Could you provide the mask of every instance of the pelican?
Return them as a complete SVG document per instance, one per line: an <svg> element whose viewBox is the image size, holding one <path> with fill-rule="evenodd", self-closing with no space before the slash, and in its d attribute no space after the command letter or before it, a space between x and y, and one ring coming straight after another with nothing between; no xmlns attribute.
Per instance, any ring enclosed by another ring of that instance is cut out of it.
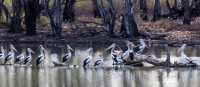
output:
<svg viewBox="0 0 200 87"><path fill-rule="evenodd" d="M73 50L70 45L67 45L67 50L65 51L67 51L63 57L62 60L65 64L66 63L70 62L70 61L72 58L72 52Z"/></svg>
<svg viewBox="0 0 200 87"><path fill-rule="evenodd" d="M91 47L87 50L89 54L87 58L83 61L83 65L84 67L89 66L90 62L91 64L92 59L93 47L92 49Z"/></svg>
<svg viewBox="0 0 200 87"><path fill-rule="evenodd" d="M25 52L22 52L21 54L16 57L15 62L16 63L21 64L25 58Z"/></svg>
<svg viewBox="0 0 200 87"><path fill-rule="evenodd" d="M106 49L106 51L110 49L111 49L111 56L113 60L113 65L119 65L123 64L123 61L122 56L123 52L121 48L114 43Z"/></svg>
<svg viewBox="0 0 200 87"><path fill-rule="evenodd" d="M0 62L3 63L4 62L5 54L5 50L3 46L1 46L0 55Z"/></svg>
<svg viewBox="0 0 200 87"><path fill-rule="evenodd" d="M31 64L32 58L32 54L36 54L35 53L31 48L27 48L26 52L27 50L27 58L26 56L23 64L28 64L26 63Z"/></svg>
<svg viewBox="0 0 200 87"><path fill-rule="evenodd" d="M181 57L180 58L180 63L187 64L196 64L192 61L196 61L194 60L193 60L186 55L184 51L186 46L188 45L184 44L178 49L178 54L179 52Z"/></svg>
<svg viewBox="0 0 200 87"><path fill-rule="evenodd" d="M38 66L44 64L45 56L45 50L43 46L41 44L39 47L40 52L36 60L36 65Z"/></svg>
<svg viewBox="0 0 200 87"><path fill-rule="evenodd" d="M139 39L140 45L134 48L134 52L140 54L143 52L146 47L146 45L144 41L144 39Z"/></svg>
<svg viewBox="0 0 200 87"><path fill-rule="evenodd" d="M102 56L103 55L99 55L99 58L95 61L94 66L99 66L103 65L104 62Z"/></svg>
<svg viewBox="0 0 200 87"><path fill-rule="evenodd" d="M134 52L133 48L136 47L134 44L129 41L126 41L126 44L128 48L127 51L126 50L123 54L123 58L124 60L130 58L132 61L134 58Z"/></svg>
<svg viewBox="0 0 200 87"><path fill-rule="evenodd" d="M10 43L10 50L5 58L4 64L7 64L9 61L11 65L12 64L14 63L15 53L16 52L18 52L12 43L11 45Z"/></svg>

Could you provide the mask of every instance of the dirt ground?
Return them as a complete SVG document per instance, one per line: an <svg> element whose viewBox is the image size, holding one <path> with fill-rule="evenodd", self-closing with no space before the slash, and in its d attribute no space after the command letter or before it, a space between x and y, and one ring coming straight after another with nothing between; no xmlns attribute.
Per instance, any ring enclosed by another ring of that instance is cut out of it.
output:
<svg viewBox="0 0 200 87"><path fill-rule="evenodd" d="M45 25L38 25L37 31L37 35L35 36L27 36L23 33L24 34L13 34L7 33L8 27L4 26L0 26L0 41L9 41L34 42L36 41L41 42L50 41L54 42L55 41L60 42L64 41L65 42L91 42L89 41L98 42L106 42L104 43L110 42L114 42L126 40L126 38L116 37L111 37L113 38L108 37L108 36L104 30L102 25L99 20L89 21L86 20L92 20L89 18L80 18L85 20L78 20L70 24L68 23L64 23L63 26L63 31L62 36L64 37L60 39L56 38L56 39L50 36L51 32L51 29L49 25L43 26ZM193 20L191 25L183 25L181 21L182 20L177 20L163 19L159 21L153 22L150 21L146 22L144 21L140 23L142 24L138 24L139 30L139 32L143 35L147 36L146 39L151 39L152 43L167 43L174 44L181 43L196 44L200 44L200 18L195 18L197 19ZM117 36L119 34L120 24L121 23L117 22L116 30L115 31Z"/></svg>

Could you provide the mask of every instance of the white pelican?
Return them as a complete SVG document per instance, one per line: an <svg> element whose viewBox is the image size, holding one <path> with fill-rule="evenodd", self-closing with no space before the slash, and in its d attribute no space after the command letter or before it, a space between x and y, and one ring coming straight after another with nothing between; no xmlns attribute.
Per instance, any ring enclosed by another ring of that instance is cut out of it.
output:
<svg viewBox="0 0 200 87"><path fill-rule="evenodd" d="M36 60L36 64L37 66L42 65L44 64L45 56L45 50L43 46L41 45L39 46L40 52Z"/></svg>
<svg viewBox="0 0 200 87"><path fill-rule="evenodd" d="M128 49L123 53L122 58L125 60L130 58L132 61L134 58L134 52L133 48L136 47L132 42L128 41L126 41L126 46L127 44Z"/></svg>
<svg viewBox="0 0 200 87"><path fill-rule="evenodd" d="M3 46L1 46L0 55L0 62L3 63L5 58L5 50Z"/></svg>
<svg viewBox="0 0 200 87"><path fill-rule="evenodd" d="M92 49L91 47L87 50L89 54L87 58L83 61L83 65L84 67L89 66L90 62L91 64L92 59L93 47Z"/></svg>
<svg viewBox="0 0 200 87"><path fill-rule="evenodd" d="M103 65L104 61L103 60L103 56L101 55L99 55L99 59L98 57L94 64L94 66L99 66Z"/></svg>
<svg viewBox="0 0 200 87"><path fill-rule="evenodd" d="M196 60L193 60L186 55L184 51L186 46L188 45L184 44L178 49L178 53L179 53L181 57L180 58L180 63L186 64L193 63L195 62L192 62Z"/></svg>
<svg viewBox="0 0 200 87"><path fill-rule="evenodd" d="M17 51L13 44L10 44L10 50L5 58L4 64L7 64L9 61L11 65L12 64L14 63L15 56L15 52L17 52Z"/></svg>
<svg viewBox="0 0 200 87"><path fill-rule="evenodd" d="M16 57L15 62L15 63L20 64L22 63L25 58L25 52L22 52L21 54Z"/></svg>
<svg viewBox="0 0 200 87"><path fill-rule="evenodd" d="M143 52L146 47L146 45L144 41L144 39L139 39L140 45L134 48L134 52L140 54Z"/></svg>
<svg viewBox="0 0 200 87"><path fill-rule="evenodd" d="M110 48L111 50L111 54L113 61L113 65L118 65L123 64L123 61L122 56L123 52L121 48L114 43L106 49L107 52Z"/></svg>
<svg viewBox="0 0 200 87"><path fill-rule="evenodd" d="M72 52L73 50L70 45L67 45L67 50L65 51L67 51L63 57L62 58L62 62L67 63L69 63L71 61L72 57Z"/></svg>
<svg viewBox="0 0 200 87"><path fill-rule="evenodd" d="M24 64L31 64L32 58L32 54L36 54L35 53L31 48L27 48L27 57L25 57Z"/></svg>

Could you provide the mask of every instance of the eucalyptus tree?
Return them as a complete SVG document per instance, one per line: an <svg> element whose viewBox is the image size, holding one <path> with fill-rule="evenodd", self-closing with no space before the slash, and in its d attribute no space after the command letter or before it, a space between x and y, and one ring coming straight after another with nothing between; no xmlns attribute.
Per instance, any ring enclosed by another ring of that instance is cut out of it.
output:
<svg viewBox="0 0 200 87"><path fill-rule="evenodd" d="M159 20L161 16L161 7L160 0L155 0L154 9L153 17L153 21Z"/></svg>
<svg viewBox="0 0 200 87"><path fill-rule="evenodd" d="M128 38L133 38L139 36L138 28L136 22L135 21L134 14L133 1L131 0L124 0L125 12L124 16L123 14L122 25L122 30L125 30L126 31L125 35L126 34Z"/></svg>
<svg viewBox="0 0 200 87"><path fill-rule="evenodd" d="M183 10L184 8L184 13L183 24L188 24L189 25L191 21L191 12L190 1L188 0L182 0Z"/></svg>
<svg viewBox="0 0 200 87"><path fill-rule="evenodd" d="M52 30L53 36L61 38L59 37L61 37L62 29L63 15L63 4L64 0L53 0L53 4L51 8L49 8L48 13L49 19L50 17L50 22Z"/></svg>
<svg viewBox="0 0 200 87"><path fill-rule="evenodd" d="M6 19L6 23L8 23L10 18L10 14L9 11L4 3L4 0L0 0L0 16L3 17L3 12L5 15Z"/></svg>
<svg viewBox="0 0 200 87"><path fill-rule="evenodd" d="M107 1L107 5L105 6L103 2L103 0L96 0L96 3L98 4L96 4L98 8L98 10L101 16L103 25L104 25L105 29L108 33L109 36L114 36L114 29L116 17L116 12L117 14L116 10L113 5L113 1L111 0L105 0Z"/></svg>
<svg viewBox="0 0 200 87"><path fill-rule="evenodd" d="M148 19L147 12L148 14L147 9L148 11L147 5L147 1L145 0L139 0L140 2L140 15L143 20L148 20Z"/></svg>
<svg viewBox="0 0 200 87"><path fill-rule="evenodd" d="M102 16L101 15L99 11L98 10L97 1L96 0L92 0L93 10L94 18L98 18Z"/></svg>
<svg viewBox="0 0 200 87"><path fill-rule="evenodd" d="M25 20L25 23L27 31L26 30L26 35L35 35L36 33L36 21L40 11L38 10L40 9L39 6L40 8L39 4L39 0L24 0L24 6L25 18L24 16Z"/></svg>
<svg viewBox="0 0 200 87"><path fill-rule="evenodd" d="M75 16L74 11L75 13L74 7L74 3L75 5L76 0L65 0L64 4L65 2L64 8L63 17L63 21L67 22L71 22L75 20Z"/></svg>
<svg viewBox="0 0 200 87"><path fill-rule="evenodd" d="M12 0L12 13L10 25L10 29L9 32L16 33L21 32L22 31L22 27L21 24L22 18L23 4L22 0Z"/></svg>

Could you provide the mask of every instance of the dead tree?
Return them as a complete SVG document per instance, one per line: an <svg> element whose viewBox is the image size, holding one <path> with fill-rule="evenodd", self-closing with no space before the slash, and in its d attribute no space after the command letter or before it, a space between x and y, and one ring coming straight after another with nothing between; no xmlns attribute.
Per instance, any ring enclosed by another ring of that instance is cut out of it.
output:
<svg viewBox="0 0 200 87"><path fill-rule="evenodd" d="M161 7L160 0L155 0L154 9L153 17L153 21L159 20L161 16Z"/></svg>
<svg viewBox="0 0 200 87"><path fill-rule="evenodd" d="M133 12L134 8L133 10L133 4L132 0L125 0L124 2L125 6L124 4L125 8L125 13L123 17L122 26L123 26L121 30L125 30L126 32L127 37L129 38L133 38L139 36L138 28L134 18L134 12L133 14L134 10Z"/></svg>
<svg viewBox="0 0 200 87"><path fill-rule="evenodd" d="M22 30L21 22L22 20L21 15L22 17L22 11L23 7L22 3L24 3L20 0L12 0L12 11L13 11L11 19L10 28L9 32L16 33L23 31Z"/></svg>
<svg viewBox="0 0 200 87"><path fill-rule="evenodd" d="M61 38L59 37L61 37L62 29L63 14L62 11L63 11L62 6L63 0L54 0L53 5L51 9L49 9L48 13L50 20L51 27L52 29L52 33L54 34L51 34L55 37Z"/></svg>
<svg viewBox="0 0 200 87"><path fill-rule="evenodd" d="M147 1L145 0L140 0L140 17L144 20L148 20L147 11Z"/></svg>
<svg viewBox="0 0 200 87"><path fill-rule="evenodd" d="M100 13L99 13L96 0L92 0L93 9L94 17L94 18L98 18L101 17Z"/></svg>
<svg viewBox="0 0 200 87"><path fill-rule="evenodd" d="M116 17L116 11L113 5L113 1L111 0L107 0L108 4L107 7L104 7L103 2L102 0L96 0L97 4L98 10L101 16L103 24L105 27L106 32L107 31L109 36L114 36L114 28Z"/></svg>
<svg viewBox="0 0 200 87"><path fill-rule="evenodd" d="M73 22L75 20L75 16L74 12L75 12L74 8L75 0L65 0L65 3L63 15L63 21L68 22Z"/></svg>
<svg viewBox="0 0 200 87"><path fill-rule="evenodd" d="M36 21L39 14L39 0L24 0L24 4L25 18L25 23L27 31L26 30L26 35L35 35L36 33Z"/></svg>

